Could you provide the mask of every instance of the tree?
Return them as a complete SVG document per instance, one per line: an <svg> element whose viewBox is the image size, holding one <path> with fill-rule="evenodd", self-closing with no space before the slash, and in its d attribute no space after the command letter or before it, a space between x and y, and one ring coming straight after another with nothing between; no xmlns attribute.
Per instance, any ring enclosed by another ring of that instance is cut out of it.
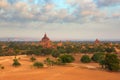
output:
<svg viewBox="0 0 120 80"><path fill-rule="evenodd" d="M57 47L57 51L59 51L61 53L65 53L66 51L64 47L63 46L61 47Z"/></svg>
<svg viewBox="0 0 120 80"><path fill-rule="evenodd" d="M80 60L80 61L84 63L88 63L91 62L91 57L90 59L88 55L83 55Z"/></svg>
<svg viewBox="0 0 120 80"><path fill-rule="evenodd" d="M38 68L42 68L44 66L43 63L39 62L34 62L33 66Z"/></svg>
<svg viewBox="0 0 120 80"><path fill-rule="evenodd" d="M29 50L25 52L26 54L27 55L31 55L35 53L33 52L35 51Z"/></svg>
<svg viewBox="0 0 120 80"><path fill-rule="evenodd" d="M0 53L2 53L2 47L0 45Z"/></svg>
<svg viewBox="0 0 120 80"><path fill-rule="evenodd" d="M30 59L32 62L36 60L36 58L32 56Z"/></svg>
<svg viewBox="0 0 120 80"><path fill-rule="evenodd" d="M73 56L72 55L64 54L65 55L61 55L59 58L59 60L63 63L70 63L74 61L75 60Z"/></svg>
<svg viewBox="0 0 120 80"><path fill-rule="evenodd" d="M119 71L120 69L120 61L117 55L115 54L106 54L105 59L105 68L111 71Z"/></svg>
<svg viewBox="0 0 120 80"><path fill-rule="evenodd" d="M100 53L95 53L92 57L91 59L94 61L99 63L102 59L103 61L105 57L105 55L106 54L102 53L98 52Z"/></svg>
<svg viewBox="0 0 120 80"><path fill-rule="evenodd" d="M53 49L51 48L43 48L41 51L42 55L47 55L51 54Z"/></svg>
<svg viewBox="0 0 120 80"><path fill-rule="evenodd" d="M65 49L66 53L72 53L73 51L73 47L69 45L67 45Z"/></svg>
<svg viewBox="0 0 120 80"><path fill-rule="evenodd" d="M102 67L104 70L105 66L105 60L103 59L104 60L100 60L99 63Z"/></svg>
<svg viewBox="0 0 120 80"><path fill-rule="evenodd" d="M14 60L13 58L13 64L12 65L16 67L21 65L18 60L17 58L16 60L16 56Z"/></svg>
<svg viewBox="0 0 120 80"><path fill-rule="evenodd" d="M112 47L109 47L105 48L105 51L109 53L114 52L115 52L115 49Z"/></svg>
<svg viewBox="0 0 120 80"><path fill-rule="evenodd" d="M45 64L53 66L54 63L55 65L55 62L49 58L46 58L46 60L44 60Z"/></svg>
<svg viewBox="0 0 120 80"><path fill-rule="evenodd" d="M60 52L56 50L53 50L52 52L52 56L56 58L60 56Z"/></svg>
<svg viewBox="0 0 120 80"><path fill-rule="evenodd" d="M15 51L15 55L18 55L20 51L17 49L15 49L14 53Z"/></svg>

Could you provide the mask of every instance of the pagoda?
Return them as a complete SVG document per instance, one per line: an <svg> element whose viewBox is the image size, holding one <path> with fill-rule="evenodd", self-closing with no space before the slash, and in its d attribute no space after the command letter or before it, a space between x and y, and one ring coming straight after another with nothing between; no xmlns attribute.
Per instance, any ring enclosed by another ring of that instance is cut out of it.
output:
<svg viewBox="0 0 120 80"><path fill-rule="evenodd" d="M52 47L52 44L49 38L48 38L46 33L45 33L43 38L41 39L40 44L42 46L45 48L49 48Z"/></svg>
<svg viewBox="0 0 120 80"><path fill-rule="evenodd" d="M100 42L97 38L94 43L96 44L100 44Z"/></svg>

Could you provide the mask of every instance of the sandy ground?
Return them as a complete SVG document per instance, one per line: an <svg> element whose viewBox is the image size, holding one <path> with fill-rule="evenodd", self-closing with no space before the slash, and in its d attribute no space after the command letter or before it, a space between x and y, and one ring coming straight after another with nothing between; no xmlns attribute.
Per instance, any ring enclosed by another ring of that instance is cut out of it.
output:
<svg viewBox="0 0 120 80"><path fill-rule="evenodd" d="M12 65L13 61L12 61L14 57L13 56L1 57L0 58L0 64L4 65L5 69L1 70L0 68L0 80L120 80L120 73L116 72L110 72L102 70L99 69L100 66L98 64L94 63L85 64L79 63L79 59L77 58L81 55L77 55L76 60L74 63L68 64L65 66L58 66L46 67L39 69L37 69L32 66L33 62L30 62L29 58L31 57L27 56L21 55L23 56L17 56L20 57L20 60L19 60L22 65L19 67L13 67ZM46 57L37 57L38 62L39 61L41 61L45 60Z"/></svg>

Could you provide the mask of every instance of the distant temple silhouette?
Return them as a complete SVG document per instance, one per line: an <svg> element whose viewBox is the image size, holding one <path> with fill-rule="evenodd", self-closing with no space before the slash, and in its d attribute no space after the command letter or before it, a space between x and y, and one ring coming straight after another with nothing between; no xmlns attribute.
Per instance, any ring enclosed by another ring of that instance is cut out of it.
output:
<svg viewBox="0 0 120 80"><path fill-rule="evenodd" d="M50 48L52 45L52 43L49 38L48 38L46 33L45 32L44 36L40 42L40 45L46 48Z"/></svg>
<svg viewBox="0 0 120 80"><path fill-rule="evenodd" d="M58 45L59 47L63 45L63 43L61 41L56 44L53 43L48 37L46 33L45 33L43 37L39 43L39 44L45 48L56 48Z"/></svg>
<svg viewBox="0 0 120 80"><path fill-rule="evenodd" d="M97 38L94 43L96 44L100 44L100 42Z"/></svg>

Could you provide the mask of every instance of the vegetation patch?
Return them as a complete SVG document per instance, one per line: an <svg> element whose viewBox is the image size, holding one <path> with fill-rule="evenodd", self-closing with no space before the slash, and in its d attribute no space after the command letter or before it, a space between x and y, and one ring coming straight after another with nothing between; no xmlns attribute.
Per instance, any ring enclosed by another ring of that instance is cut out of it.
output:
<svg viewBox="0 0 120 80"><path fill-rule="evenodd" d="M63 54L65 55L61 55L59 58L59 61L61 61L61 63L70 63L74 61L75 60L73 56L68 54Z"/></svg>
<svg viewBox="0 0 120 80"><path fill-rule="evenodd" d="M94 61L99 63L100 62L105 58L105 54L103 53L99 53L101 52L93 54L92 58L90 58Z"/></svg>
<svg viewBox="0 0 120 80"><path fill-rule="evenodd" d="M44 60L44 63L48 65L52 66L57 63L49 58L46 58L46 60Z"/></svg>
<svg viewBox="0 0 120 80"><path fill-rule="evenodd" d="M105 69L107 69L111 71L120 71L120 60L116 54L106 54L104 61L103 67L104 65Z"/></svg>
<svg viewBox="0 0 120 80"><path fill-rule="evenodd" d="M34 62L33 65L34 67L39 68L43 68L44 64L43 66L43 63L39 62Z"/></svg>
<svg viewBox="0 0 120 80"><path fill-rule="evenodd" d="M16 57L14 60L13 58L13 64L12 65L16 67L21 65L21 64Z"/></svg>
<svg viewBox="0 0 120 80"><path fill-rule="evenodd" d="M36 58L32 56L30 59L30 61L34 62L36 59Z"/></svg>
<svg viewBox="0 0 120 80"><path fill-rule="evenodd" d="M87 55L83 55L80 60L80 61L84 63L88 63L91 62L91 58Z"/></svg>

